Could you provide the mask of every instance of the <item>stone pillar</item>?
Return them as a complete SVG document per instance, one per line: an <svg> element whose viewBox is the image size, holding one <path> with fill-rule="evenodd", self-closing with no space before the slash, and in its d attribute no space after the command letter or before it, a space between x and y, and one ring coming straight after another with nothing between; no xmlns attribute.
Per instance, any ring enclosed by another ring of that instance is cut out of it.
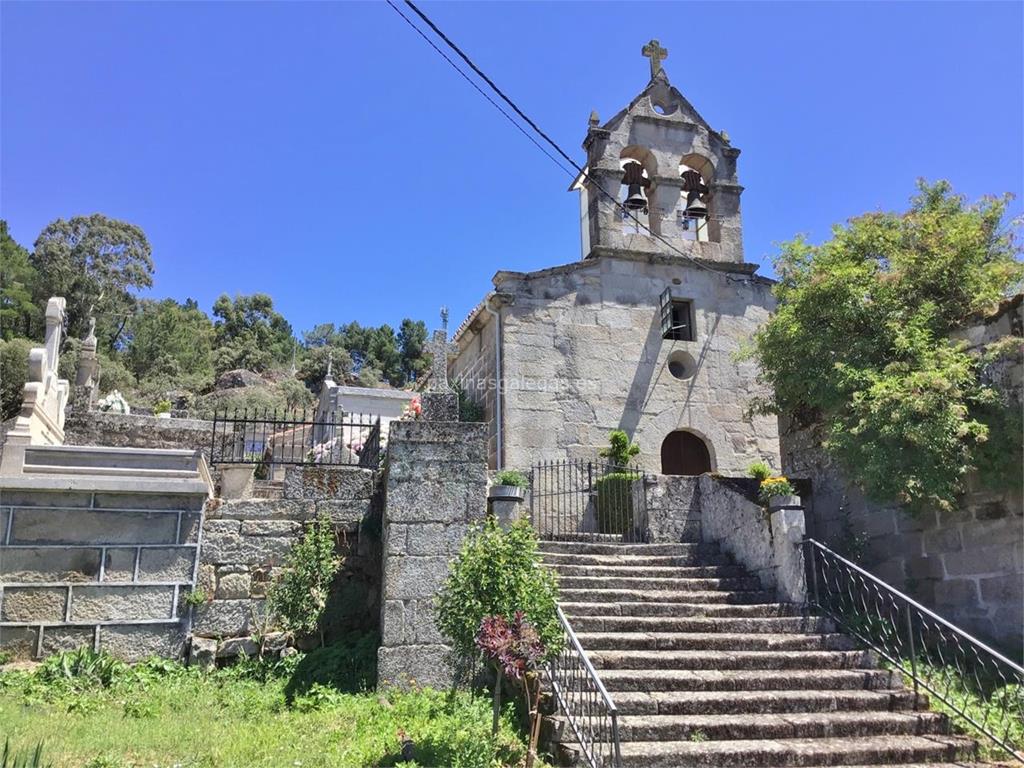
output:
<svg viewBox="0 0 1024 768"><path fill-rule="evenodd" d="M487 488L487 424L432 421L393 421L389 432L386 495L383 523L383 596L381 618L381 646L378 653L378 684L405 686L411 681L441 689L451 685L455 677L447 647L435 624L434 599L448 575L449 564L458 552L470 524L485 517Z"/></svg>

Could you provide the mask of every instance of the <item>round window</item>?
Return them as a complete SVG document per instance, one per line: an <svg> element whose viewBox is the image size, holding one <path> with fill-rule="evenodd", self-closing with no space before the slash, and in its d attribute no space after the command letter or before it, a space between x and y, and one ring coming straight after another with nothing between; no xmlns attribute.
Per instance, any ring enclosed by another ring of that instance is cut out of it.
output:
<svg viewBox="0 0 1024 768"><path fill-rule="evenodd" d="M675 378L681 380L689 380L695 375L697 366L696 362L692 355L687 352L681 350L677 350L670 355L667 362L667 366L670 374Z"/></svg>

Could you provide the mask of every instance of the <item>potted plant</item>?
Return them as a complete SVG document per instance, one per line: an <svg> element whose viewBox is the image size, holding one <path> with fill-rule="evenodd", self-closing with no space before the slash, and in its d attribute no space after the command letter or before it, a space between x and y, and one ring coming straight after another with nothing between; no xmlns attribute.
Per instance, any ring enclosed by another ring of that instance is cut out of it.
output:
<svg viewBox="0 0 1024 768"><path fill-rule="evenodd" d="M776 476L764 478L761 482L759 488L759 501L767 506L769 513L776 510L801 506L800 498L796 494L795 489L785 476Z"/></svg>
<svg viewBox="0 0 1024 768"><path fill-rule="evenodd" d="M170 418L172 404L170 400L166 399L162 399L155 404L154 409L154 414L159 418Z"/></svg>
<svg viewBox="0 0 1024 768"><path fill-rule="evenodd" d="M525 490L529 483L527 477L521 472L517 470L505 470L498 473L493 484L490 488L488 496L490 500L511 501L520 502L524 500Z"/></svg>

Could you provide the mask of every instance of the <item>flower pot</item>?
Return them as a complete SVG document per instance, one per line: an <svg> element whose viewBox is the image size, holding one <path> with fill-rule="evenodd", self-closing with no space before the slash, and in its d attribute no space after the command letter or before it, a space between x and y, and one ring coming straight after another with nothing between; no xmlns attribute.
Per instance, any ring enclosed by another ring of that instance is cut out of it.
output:
<svg viewBox="0 0 1024 768"><path fill-rule="evenodd" d="M783 509L801 509L802 505L800 497L796 495L783 495L781 496L770 496L768 507L770 513L771 512Z"/></svg>
<svg viewBox="0 0 1024 768"><path fill-rule="evenodd" d="M495 516L500 526L506 530L520 518L526 489L517 486L501 485L495 485L490 488L488 495L488 505L490 513Z"/></svg>
<svg viewBox="0 0 1024 768"><path fill-rule="evenodd" d="M167 419L171 418L171 416L170 412L160 412L162 413L157 413L155 414L157 418Z"/></svg>
<svg viewBox="0 0 1024 768"><path fill-rule="evenodd" d="M522 502L525 496L525 489L518 486L510 485L495 485L490 487L488 498L490 500L511 501Z"/></svg>

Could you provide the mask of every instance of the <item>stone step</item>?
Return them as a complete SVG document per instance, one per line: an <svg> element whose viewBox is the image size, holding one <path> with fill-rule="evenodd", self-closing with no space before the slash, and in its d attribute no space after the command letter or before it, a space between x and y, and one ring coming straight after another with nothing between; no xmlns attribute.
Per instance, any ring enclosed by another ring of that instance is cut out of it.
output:
<svg viewBox="0 0 1024 768"><path fill-rule="evenodd" d="M904 686L899 673L881 669L745 670L741 669L602 669L600 678L614 700L618 700L617 692L670 691L705 692L740 691L794 691L893 690Z"/></svg>
<svg viewBox="0 0 1024 768"><path fill-rule="evenodd" d="M621 601L595 602L592 591L582 591L571 598L563 592L560 596L566 601L559 604L567 616L595 616L608 617L621 616L625 617L638 616L688 618L726 617L737 618L793 617L802 615L802 608L796 604L772 602L730 603L698 602L663 602ZM696 599L700 593L686 593L687 598Z"/></svg>
<svg viewBox="0 0 1024 768"><path fill-rule="evenodd" d="M910 736L879 735L865 738L839 738L756 740L625 742L621 747L623 768L761 768L852 765L888 765L930 761L939 763L974 758L977 747L971 739L946 735Z"/></svg>
<svg viewBox="0 0 1024 768"><path fill-rule="evenodd" d="M625 565L575 565L563 563L550 564L544 563L556 571L560 578L577 577L623 577L630 578L645 577L677 579L715 579L748 577L747 572L741 566L731 565L691 566L656 566L640 563Z"/></svg>
<svg viewBox="0 0 1024 768"><path fill-rule="evenodd" d="M656 691L652 692L634 691L619 691L614 694L613 699L620 715L700 715L798 713L849 711L892 711L912 709L916 699L914 693L908 689L885 690L822 690L813 689L789 691ZM917 701L920 707L924 701Z"/></svg>
<svg viewBox="0 0 1024 768"><path fill-rule="evenodd" d="M872 668L876 659L869 651L705 651L671 650L649 651L642 650L630 651L600 650L592 652L588 650L587 654L595 669L746 669L750 670L841 669Z"/></svg>
<svg viewBox="0 0 1024 768"><path fill-rule="evenodd" d="M560 564L587 566L596 566L649 567L678 566L687 567L734 564L729 556L718 549L716 545L705 545L682 545L689 547L688 551L678 554L658 555L589 554L569 552L558 552L539 550L543 563L553 566Z"/></svg>
<svg viewBox="0 0 1024 768"><path fill-rule="evenodd" d="M754 590L729 591L723 590L700 591L637 589L577 589L560 587L560 597L567 602L648 602L677 603L694 602L698 603L753 604L771 602L775 597L774 593Z"/></svg>
<svg viewBox="0 0 1024 768"><path fill-rule="evenodd" d="M942 714L933 712L846 711L842 712L726 714L702 715L630 715L619 718L620 741L650 741L661 740L682 741L696 739L716 740L791 739L908 735L946 734L949 727L947 718Z"/></svg>
<svg viewBox="0 0 1024 768"><path fill-rule="evenodd" d="M582 542L541 541L539 548L541 553L616 556L640 556L644 557L659 556L684 556L706 548L703 544L693 542L683 543L647 544L627 544Z"/></svg>
<svg viewBox="0 0 1024 768"><path fill-rule="evenodd" d="M578 641L587 652L603 650L676 650L753 651L788 651L853 650L857 645L848 637L841 634L811 634L735 633L722 632L714 633L636 632L577 632Z"/></svg>
<svg viewBox="0 0 1024 768"><path fill-rule="evenodd" d="M573 613L566 613L569 622L576 633L608 632L755 633L826 633L835 631L835 624L830 619L815 617L756 618L740 618L718 617L714 618L665 616L624 616L584 615Z"/></svg>
<svg viewBox="0 0 1024 768"><path fill-rule="evenodd" d="M560 589L569 590L630 590L675 592L694 591L730 591L761 590L761 585L757 578L751 577L718 579L692 578L673 578L602 576L561 576L559 580Z"/></svg>

